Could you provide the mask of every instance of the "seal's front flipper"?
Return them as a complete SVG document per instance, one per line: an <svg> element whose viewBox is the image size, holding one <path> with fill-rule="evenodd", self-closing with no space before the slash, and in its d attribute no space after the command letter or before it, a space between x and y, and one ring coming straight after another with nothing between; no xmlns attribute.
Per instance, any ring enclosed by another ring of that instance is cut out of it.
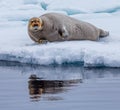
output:
<svg viewBox="0 0 120 110"><path fill-rule="evenodd" d="M41 39L37 42L40 44L46 44L48 41L49 40Z"/></svg>
<svg viewBox="0 0 120 110"><path fill-rule="evenodd" d="M58 32L60 36L62 39L66 39L67 38L69 34L68 31L67 32L65 25L63 28L58 30Z"/></svg>

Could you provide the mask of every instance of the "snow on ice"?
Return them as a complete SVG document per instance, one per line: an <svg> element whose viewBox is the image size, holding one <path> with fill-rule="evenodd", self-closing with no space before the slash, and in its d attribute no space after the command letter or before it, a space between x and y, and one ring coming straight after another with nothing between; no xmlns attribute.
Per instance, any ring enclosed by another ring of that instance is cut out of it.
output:
<svg viewBox="0 0 120 110"><path fill-rule="evenodd" d="M71 63L75 64L76 63L82 64L87 67L90 66L99 66L116 67L120 67L120 48L119 50L120 44L120 33L119 28L120 22L119 24L120 18L120 0L95 0L97 1L89 0L81 1L79 0L75 2L76 1L71 0L67 1L63 0L17 0L19 1L13 0L1 0L0 3L0 56L0 60L11 61L23 63L38 64L43 65ZM79 41L59 42L49 43L41 45L35 44L29 37L27 33L27 24L29 19L34 16L39 16L43 14L49 12L55 12L62 13L80 20L83 20L93 24L100 28L104 28L102 29L107 30L110 32L110 36L103 38L98 41Z"/></svg>

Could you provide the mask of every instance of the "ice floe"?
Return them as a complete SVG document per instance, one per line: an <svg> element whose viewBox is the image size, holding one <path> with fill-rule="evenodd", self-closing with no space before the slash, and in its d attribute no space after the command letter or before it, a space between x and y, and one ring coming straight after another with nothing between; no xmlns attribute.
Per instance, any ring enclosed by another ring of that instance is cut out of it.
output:
<svg viewBox="0 0 120 110"><path fill-rule="evenodd" d="M120 33L119 29L120 9L120 0L107 0L109 1L99 0L95 1L91 0L82 1L78 1L68 0L70 1L59 0L53 1L55 0L35 0L37 1L31 0L18 0L20 1L12 0L1 0L0 3L0 12L1 10L0 17L0 60L11 61L23 63L38 64L42 65L61 64L72 64L70 63L77 64L81 64L85 66L85 67L98 66L116 67L120 67ZM110 31L110 36L107 37L95 42L91 41L77 41L63 42L59 42L49 43L41 45L35 44L29 37L27 33L27 24L29 19L34 16L39 16L43 14L49 12L56 12L66 14L77 19L86 21L106 30Z"/></svg>

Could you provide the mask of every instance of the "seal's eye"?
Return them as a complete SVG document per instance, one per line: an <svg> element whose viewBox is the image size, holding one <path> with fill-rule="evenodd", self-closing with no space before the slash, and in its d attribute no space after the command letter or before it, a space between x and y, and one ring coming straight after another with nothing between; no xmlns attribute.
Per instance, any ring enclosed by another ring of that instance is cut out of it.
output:
<svg viewBox="0 0 120 110"><path fill-rule="evenodd" d="M33 21L32 19L31 23L35 22Z"/></svg>

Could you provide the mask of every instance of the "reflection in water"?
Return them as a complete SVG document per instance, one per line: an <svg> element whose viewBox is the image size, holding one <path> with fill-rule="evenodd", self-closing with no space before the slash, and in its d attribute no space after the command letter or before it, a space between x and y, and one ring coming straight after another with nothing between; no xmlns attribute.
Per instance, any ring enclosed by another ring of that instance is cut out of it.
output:
<svg viewBox="0 0 120 110"><path fill-rule="evenodd" d="M113 78L111 79L118 78L119 80L120 76L120 68L84 68L83 66L77 65L56 65L46 66L22 64L14 62L10 62L0 61L0 69L2 69L2 71L16 71L16 73L20 72L23 76L27 77L26 79L28 80L29 75L30 76L29 83L29 93L32 100L32 101L39 100L61 100L62 98L57 96L59 95L55 93L67 92L65 91L69 89L68 87L77 83L76 78L77 79L83 79L79 81L81 82L82 81L83 83L87 81L85 80L94 80L102 78ZM75 80L76 82L74 82Z"/></svg>
<svg viewBox="0 0 120 110"><path fill-rule="evenodd" d="M82 80L81 79L67 80L45 80L40 78L35 75L31 75L29 79L31 80L28 81L29 85L29 93L31 97L29 97L33 100L31 101L38 101L42 94L54 94L64 92L68 89L66 88L76 84L77 83L82 83ZM47 100L61 100L61 98L59 97L55 97L51 96L53 97L46 97Z"/></svg>

